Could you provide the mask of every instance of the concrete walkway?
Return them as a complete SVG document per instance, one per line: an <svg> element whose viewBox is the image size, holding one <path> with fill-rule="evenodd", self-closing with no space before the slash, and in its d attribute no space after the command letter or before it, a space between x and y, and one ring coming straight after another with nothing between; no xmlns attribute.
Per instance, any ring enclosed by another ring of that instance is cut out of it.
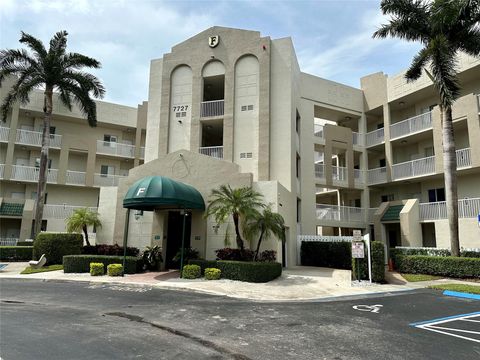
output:
<svg viewBox="0 0 480 360"><path fill-rule="evenodd" d="M66 274L61 271L55 271L24 275L19 274L29 263L10 263L5 271L0 272L0 278L33 279L48 281L81 281L96 284L119 284L170 289L185 290L218 295L245 299L269 301L292 301L322 299L340 296L352 296L388 292L410 290L414 287L398 285L361 284L353 287L350 279L351 273L347 270L342 270L308 267L295 267L285 270L280 278L264 284L250 283L223 279L215 281L209 281L202 279L189 280L179 278L178 271L166 272L151 272L129 275L123 277L110 277L106 276L94 277L87 273L71 274Z"/></svg>

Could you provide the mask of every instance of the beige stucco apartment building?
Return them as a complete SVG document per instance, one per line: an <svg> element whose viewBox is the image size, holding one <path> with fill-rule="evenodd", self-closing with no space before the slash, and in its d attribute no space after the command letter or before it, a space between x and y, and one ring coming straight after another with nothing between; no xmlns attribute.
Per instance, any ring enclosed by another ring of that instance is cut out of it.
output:
<svg viewBox="0 0 480 360"><path fill-rule="evenodd" d="M65 216L76 206L98 207L104 226L97 230L97 243L122 243L125 226L125 211L121 203L129 187L147 175L165 176L195 187L207 202L211 190L221 185L252 186L263 194L267 203L284 216L287 227L287 241L285 245L271 238L263 247L276 249L283 263L294 264L297 260L297 235L351 235L356 228L389 245L449 247L444 194L440 114L434 89L428 76L407 85L402 73L391 77L378 73L363 77L360 90L301 72L291 38L271 39L257 32L218 27L213 27L171 48L171 52L151 61L148 101L136 108L98 102L99 127L91 129L77 112L70 113L56 104L51 155L52 161L45 217L47 230L61 230ZM35 93L30 104L14 108L8 121L0 129L0 195L2 204L23 203L23 215L11 216L0 213L0 237L29 237L35 187L35 161L38 156L42 95ZM480 124L479 120L480 60L462 56L459 64L462 93L453 109L457 157L461 247L480 247L480 229L476 220L480 210ZM188 244L199 250L202 256L213 258L215 249L235 245L233 224L218 225L198 210L184 213L163 210L151 212L136 212L130 217L128 243L133 246L161 245L167 259L178 244L180 219L187 215Z"/></svg>

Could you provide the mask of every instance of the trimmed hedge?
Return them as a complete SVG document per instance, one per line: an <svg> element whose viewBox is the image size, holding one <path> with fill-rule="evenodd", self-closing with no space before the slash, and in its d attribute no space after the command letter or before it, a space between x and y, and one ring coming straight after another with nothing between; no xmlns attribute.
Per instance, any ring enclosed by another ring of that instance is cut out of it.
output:
<svg viewBox="0 0 480 360"><path fill-rule="evenodd" d="M39 233L37 236L33 244L33 257L38 260L44 253L48 264L46 265L58 264L62 264L63 256L68 255L74 255L81 254L83 243L83 238L81 234L73 233Z"/></svg>
<svg viewBox="0 0 480 360"><path fill-rule="evenodd" d="M85 273L89 272L89 263L94 262L103 263L105 269L108 265L113 264L123 263L123 257L119 256L93 255L69 255L63 257L63 264L65 273ZM140 271L143 265L143 261L139 258L126 256L126 261L125 274L133 274Z"/></svg>
<svg viewBox="0 0 480 360"><path fill-rule="evenodd" d="M107 275L110 276L121 276L122 274L123 268L122 264L109 264L107 267Z"/></svg>
<svg viewBox="0 0 480 360"><path fill-rule="evenodd" d="M228 279L248 282L261 283L268 282L280 276L282 272L282 265L277 262L249 262L233 261L219 260L215 267L221 270L222 277Z"/></svg>
<svg viewBox="0 0 480 360"><path fill-rule="evenodd" d="M123 247L116 244L112 245L102 244L96 244L98 245L83 246L82 250L82 254L91 255L102 255L123 256L124 251ZM132 256L137 257L140 252L138 248L134 247L127 247L126 256Z"/></svg>
<svg viewBox="0 0 480 360"><path fill-rule="evenodd" d="M16 247L17 246L33 246L33 241L17 241Z"/></svg>
<svg viewBox="0 0 480 360"><path fill-rule="evenodd" d="M372 281L379 283L385 283L385 247L383 243L378 241L373 241L371 244L372 271Z"/></svg>
<svg viewBox="0 0 480 360"><path fill-rule="evenodd" d="M33 256L33 246L0 246L0 260L7 261L28 261L32 260Z"/></svg>
<svg viewBox="0 0 480 360"><path fill-rule="evenodd" d="M208 260L190 260L188 264L194 264L200 266L202 274L204 274L206 268L216 268L221 270L221 277L224 278L234 280L259 283L271 281L280 276L282 272L282 265L277 262L250 262L236 261L218 260L214 261Z"/></svg>
<svg viewBox="0 0 480 360"><path fill-rule="evenodd" d="M402 273L421 274L436 275L457 278L480 278L480 258L452 257L425 256L421 255L414 255L410 256L396 255L395 260L395 266L398 271Z"/></svg>
<svg viewBox="0 0 480 360"><path fill-rule="evenodd" d="M201 270L200 266L196 265L186 265L183 267L182 274L182 278L187 279L195 279L200 278L201 274Z"/></svg>
<svg viewBox="0 0 480 360"><path fill-rule="evenodd" d="M91 264L90 262L90 275L93 276L103 276L104 274L104 267L103 263L96 263L92 262Z"/></svg>
<svg viewBox="0 0 480 360"><path fill-rule="evenodd" d="M444 257L452 255L449 249L442 248L420 247L396 247L390 250L390 256L393 260L397 255L405 255L403 256L414 255L437 256ZM480 249L460 249L460 257L465 257L480 258Z"/></svg>
<svg viewBox="0 0 480 360"><path fill-rule="evenodd" d="M303 241L301 245L301 265L306 266L310 266L325 267L352 270L351 246L351 242L309 242Z"/></svg>
<svg viewBox="0 0 480 360"><path fill-rule="evenodd" d="M206 268L205 271L205 279L208 280L216 280L220 279L221 275L221 270L216 268Z"/></svg>

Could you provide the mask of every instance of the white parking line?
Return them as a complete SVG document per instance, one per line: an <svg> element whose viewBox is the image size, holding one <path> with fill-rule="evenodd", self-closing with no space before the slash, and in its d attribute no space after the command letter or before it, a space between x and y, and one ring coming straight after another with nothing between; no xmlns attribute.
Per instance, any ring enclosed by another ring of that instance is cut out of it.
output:
<svg viewBox="0 0 480 360"><path fill-rule="evenodd" d="M480 324L478 328L474 330L466 329L462 328L461 321L473 323L480 323L480 313L476 313L466 314L424 322L411 324L411 326L422 329L442 334L475 342L480 344L480 339L476 338L476 337L480 337ZM461 335L457 333L470 334L475 335L475 337L465 335ZM458 321L459 323L455 324L451 324ZM448 327L444 326L448 324Z"/></svg>

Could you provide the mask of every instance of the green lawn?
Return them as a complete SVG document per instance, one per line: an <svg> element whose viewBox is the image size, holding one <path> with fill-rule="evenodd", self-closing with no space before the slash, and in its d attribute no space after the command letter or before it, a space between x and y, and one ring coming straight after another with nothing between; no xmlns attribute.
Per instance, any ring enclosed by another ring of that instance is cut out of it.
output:
<svg viewBox="0 0 480 360"><path fill-rule="evenodd" d="M420 274L403 274L402 272L401 276L406 280L409 282L429 281L433 280L437 280L443 278L439 276L428 275Z"/></svg>
<svg viewBox="0 0 480 360"><path fill-rule="evenodd" d="M473 285L459 284L443 284L439 285L433 285L428 287L432 289L443 290L447 290L466 293L475 294L480 294L480 286Z"/></svg>
<svg viewBox="0 0 480 360"><path fill-rule="evenodd" d="M49 266L45 266L41 268L36 269L29 266L24 269L21 273L22 274L30 274L44 272L60 270L63 270L63 265L51 265Z"/></svg>

